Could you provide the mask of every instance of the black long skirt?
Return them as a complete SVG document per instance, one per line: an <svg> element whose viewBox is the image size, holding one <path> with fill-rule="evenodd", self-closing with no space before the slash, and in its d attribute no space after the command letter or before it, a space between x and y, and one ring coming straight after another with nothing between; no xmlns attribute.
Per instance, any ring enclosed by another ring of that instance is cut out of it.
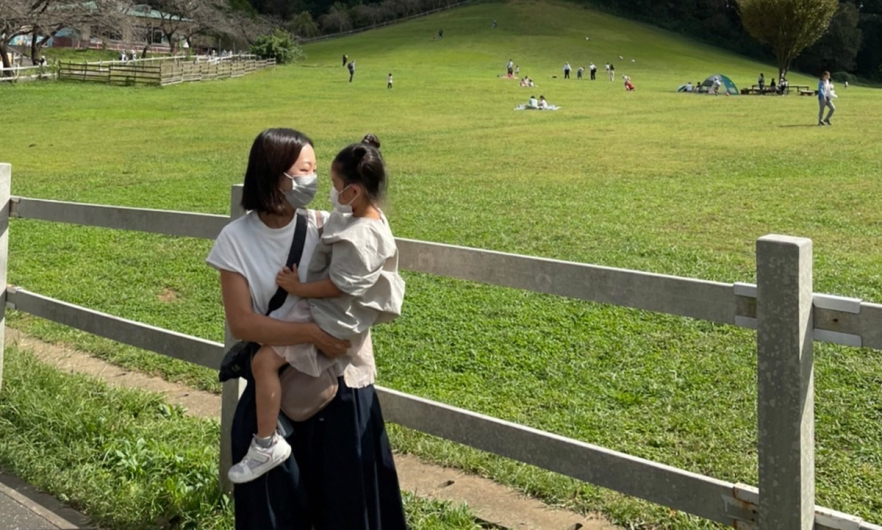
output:
<svg viewBox="0 0 882 530"><path fill-rule="evenodd" d="M357 389L348 388L340 377L338 392L333 401L317 415L303 422L292 422L282 416L280 423L293 450L291 458L278 467L250 483L236 485L234 489L236 530L407 530L397 474L379 402L373 386ZM244 458L256 429L256 417L254 384L251 378L238 404L232 426L232 453L234 463Z"/></svg>

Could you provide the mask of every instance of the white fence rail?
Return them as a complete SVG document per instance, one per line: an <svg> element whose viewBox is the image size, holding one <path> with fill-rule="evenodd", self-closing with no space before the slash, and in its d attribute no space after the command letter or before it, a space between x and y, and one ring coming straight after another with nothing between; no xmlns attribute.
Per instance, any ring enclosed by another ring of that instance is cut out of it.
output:
<svg viewBox="0 0 882 530"><path fill-rule="evenodd" d="M806 239L767 235L757 243L758 285L721 283L409 240L398 239L402 269L670 314L757 329L758 354L759 488L734 484L392 390L378 388L388 420L398 424L741 529L782 530L882 530L880 526L814 504L814 470L812 344L814 340L882 349L882 305L811 292L811 242ZM227 221L242 214L237 205L242 187L234 187L231 194L231 216L127 208L10 197L11 166L0 163L0 281L5 281L9 218L25 218L190 237L213 239ZM225 345L91 310L14 287L8 287L5 306L130 345L211 368L218 367ZM230 462L228 433L241 382L228 382L224 386L220 475L223 482ZM4 323L5 309L0 304L0 323ZM0 380L2 384L2 356L0 352Z"/></svg>
<svg viewBox="0 0 882 530"><path fill-rule="evenodd" d="M6 68L0 66L0 82L7 81L18 81L40 79L49 79L57 77L55 73L49 66L17 66Z"/></svg>

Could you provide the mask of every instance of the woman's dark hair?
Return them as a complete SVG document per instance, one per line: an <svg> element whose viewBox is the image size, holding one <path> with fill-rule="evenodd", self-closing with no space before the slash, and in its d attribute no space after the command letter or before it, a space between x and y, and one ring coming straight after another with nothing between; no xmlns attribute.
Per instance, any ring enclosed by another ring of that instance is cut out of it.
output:
<svg viewBox="0 0 882 530"><path fill-rule="evenodd" d="M267 213L280 213L284 211L286 201L283 193L279 187L279 179L298 159L305 145L313 146L312 140L304 134L296 130L284 128L265 129L259 134L252 145L245 175L241 205L244 209Z"/></svg>
<svg viewBox="0 0 882 530"><path fill-rule="evenodd" d="M332 168L343 181L345 185L358 184L364 189L369 199L375 202L381 199L385 193L387 182L385 165L379 150L380 142L376 136L369 133L363 138L362 142L349 145L339 152L332 164Z"/></svg>

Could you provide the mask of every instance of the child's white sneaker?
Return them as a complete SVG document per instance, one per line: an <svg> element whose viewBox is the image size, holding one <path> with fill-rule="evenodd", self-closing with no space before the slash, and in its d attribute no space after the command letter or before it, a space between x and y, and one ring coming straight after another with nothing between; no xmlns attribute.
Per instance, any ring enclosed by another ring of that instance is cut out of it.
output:
<svg viewBox="0 0 882 530"><path fill-rule="evenodd" d="M252 441L248 451L241 461L230 468L228 475L230 481L236 484L247 483L259 477L284 462L291 454L291 447L284 438L274 432L272 443L269 447L262 447L257 443L256 436Z"/></svg>

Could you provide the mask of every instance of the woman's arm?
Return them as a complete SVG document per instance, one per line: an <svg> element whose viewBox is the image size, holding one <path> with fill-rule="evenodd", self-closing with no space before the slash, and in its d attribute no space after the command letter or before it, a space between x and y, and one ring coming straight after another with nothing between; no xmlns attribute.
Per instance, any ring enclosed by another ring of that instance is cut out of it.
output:
<svg viewBox="0 0 882 530"><path fill-rule="evenodd" d="M314 323L290 323L254 313L252 306L250 293L246 279L241 275L232 271L220 270L224 310L233 336L241 340L271 345L287 345L305 343L312 343L325 354L332 358L345 354L350 345L348 341L338 339L326 333Z"/></svg>

